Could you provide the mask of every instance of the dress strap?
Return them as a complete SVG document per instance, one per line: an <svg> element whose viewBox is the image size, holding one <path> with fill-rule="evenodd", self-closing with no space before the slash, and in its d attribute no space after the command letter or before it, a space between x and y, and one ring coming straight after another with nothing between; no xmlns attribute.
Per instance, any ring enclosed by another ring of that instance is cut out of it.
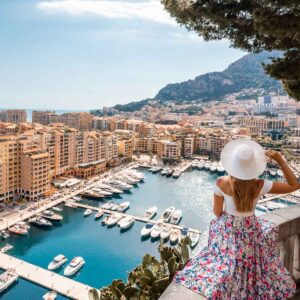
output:
<svg viewBox="0 0 300 300"><path fill-rule="evenodd" d="M214 192L217 196L221 196L220 197L224 195L224 192L220 189L216 183L215 182L214 188Z"/></svg>
<svg viewBox="0 0 300 300"><path fill-rule="evenodd" d="M268 193L271 189L273 185L273 181L268 180L264 180L264 183L260 193L260 197L261 196Z"/></svg>

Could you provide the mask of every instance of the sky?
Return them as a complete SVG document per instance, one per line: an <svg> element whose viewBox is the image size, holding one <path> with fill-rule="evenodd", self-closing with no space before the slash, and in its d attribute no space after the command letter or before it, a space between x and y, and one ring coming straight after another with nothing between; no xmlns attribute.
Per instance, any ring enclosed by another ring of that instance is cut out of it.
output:
<svg viewBox="0 0 300 300"><path fill-rule="evenodd" d="M188 80L207 72L221 71L246 53L230 48L228 41L204 42L202 38L178 25L163 8L159 0L11 0L1 0L0 5L0 108L71 109L86 110L154 97L160 89L167 84Z"/></svg>

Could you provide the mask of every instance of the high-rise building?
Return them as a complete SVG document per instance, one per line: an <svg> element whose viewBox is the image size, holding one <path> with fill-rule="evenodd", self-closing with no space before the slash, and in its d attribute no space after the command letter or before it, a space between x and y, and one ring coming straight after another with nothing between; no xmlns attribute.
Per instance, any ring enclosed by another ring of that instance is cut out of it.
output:
<svg viewBox="0 0 300 300"><path fill-rule="evenodd" d="M22 110L17 109L13 110L4 110L0 111L0 122L17 123L15 124L24 123L27 121L27 114L25 110Z"/></svg>

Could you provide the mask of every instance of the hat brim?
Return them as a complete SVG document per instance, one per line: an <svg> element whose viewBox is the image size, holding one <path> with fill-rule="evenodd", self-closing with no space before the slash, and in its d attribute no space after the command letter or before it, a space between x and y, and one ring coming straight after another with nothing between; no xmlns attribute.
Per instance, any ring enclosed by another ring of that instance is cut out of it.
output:
<svg viewBox="0 0 300 300"><path fill-rule="evenodd" d="M265 171L267 162L264 149L260 145L254 141L249 139L242 138L242 139L233 140L226 144L221 153L221 162L224 168L228 174L236 178L243 180L250 180L258 177ZM252 163L246 166L246 167L238 164L238 161L234 159L234 153L237 146L244 145L250 146L253 150L254 156Z"/></svg>

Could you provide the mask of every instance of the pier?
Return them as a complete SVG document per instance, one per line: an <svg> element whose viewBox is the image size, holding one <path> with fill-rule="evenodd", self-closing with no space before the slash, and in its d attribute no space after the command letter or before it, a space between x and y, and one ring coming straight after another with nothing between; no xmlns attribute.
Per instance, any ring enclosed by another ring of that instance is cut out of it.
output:
<svg viewBox="0 0 300 300"><path fill-rule="evenodd" d="M68 278L42 268L19 259L6 254L0 253L0 268L7 270L8 269L12 269L21 277L27 280L51 290L55 291L60 294L72 299L81 300L89 300L88 294L89 290L93 288L89 286Z"/></svg>
<svg viewBox="0 0 300 300"><path fill-rule="evenodd" d="M103 209L101 207L97 207L79 203L76 203L72 202L72 206L75 208L78 207L86 209L90 209L97 212L100 210L104 211L107 214L117 213L114 211ZM149 220L148 218L137 216L135 216L128 214L120 212L117 212L125 216L129 216L135 219L135 221L137 221L147 223L157 224L159 222L156 220ZM167 223L163 223L170 227L180 229L180 230L184 228L183 226ZM201 231L197 229L195 229L189 228L190 231L195 232L201 234Z"/></svg>

